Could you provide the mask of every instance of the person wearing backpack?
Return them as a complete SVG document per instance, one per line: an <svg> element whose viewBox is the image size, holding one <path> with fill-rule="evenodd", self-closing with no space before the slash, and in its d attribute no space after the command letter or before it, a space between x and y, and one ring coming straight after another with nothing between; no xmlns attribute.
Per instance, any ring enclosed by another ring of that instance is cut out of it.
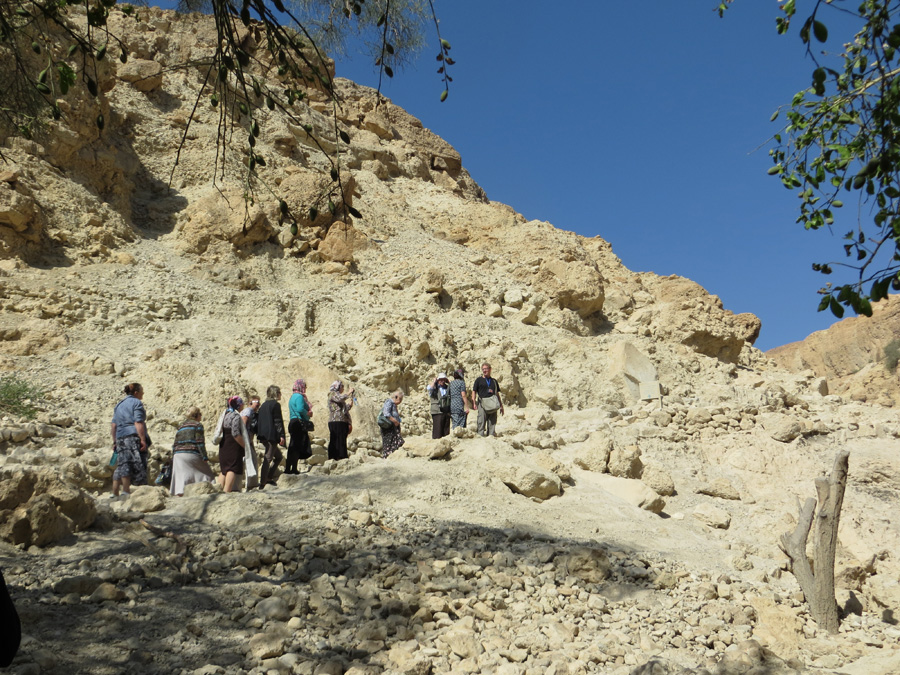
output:
<svg viewBox="0 0 900 675"><path fill-rule="evenodd" d="M451 406L449 380L446 374L440 373L426 389L430 400L433 423L432 438L439 439L449 435L451 418L450 410Z"/></svg>
<svg viewBox="0 0 900 675"><path fill-rule="evenodd" d="M271 384L267 389L266 400L259 408L258 415L257 436L263 447L265 452L260 474L260 480L259 489L263 489L267 484L276 485L275 477L278 472L278 467L284 456L278 448L285 446L285 427L280 403L281 395L280 387Z"/></svg>

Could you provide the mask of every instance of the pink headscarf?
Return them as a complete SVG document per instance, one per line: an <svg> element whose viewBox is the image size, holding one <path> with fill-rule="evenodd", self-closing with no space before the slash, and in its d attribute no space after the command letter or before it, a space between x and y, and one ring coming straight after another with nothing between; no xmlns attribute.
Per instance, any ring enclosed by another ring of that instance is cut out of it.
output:
<svg viewBox="0 0 900 675"><path fill-rule="evenodd" d="M307 384L305 380L299 377L294 383L292 390L293 392L301 394L308 410L312 409L311 403L306 395Z"/></svg>

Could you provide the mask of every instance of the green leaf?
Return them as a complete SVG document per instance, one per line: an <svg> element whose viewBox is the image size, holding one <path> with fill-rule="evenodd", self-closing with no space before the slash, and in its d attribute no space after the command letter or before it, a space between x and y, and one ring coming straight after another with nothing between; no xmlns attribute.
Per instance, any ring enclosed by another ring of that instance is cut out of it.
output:
<svg viewBox="0 0 900 675"><path fill-rule="evenodd" d="M831 296L829 304L831 311L835 317L839 319L843 318L844 314L844 309L833 296L832 298Z"/></svg>
<svg viewBox="0 0 900 675"><path fill-rule="evenodd" d="M445 89L441 93L440 97L440 101L443 102L447 99L449 91Z"/></svg>
<svg viewBox="0 0 900 675"><path fill-rule="evenodd" d="M813 21L813 32L815 37L818 41L823 43L827 41L828 36L828 32L827 28L823 22L817 21Z"/></svg>
<svg viewBox="0 0 900 675"><path fill-rule="evenodd" d="M780 173L782 170L782 166L780 163L769 168L767 172L768 175L774 175Z"/></svg>
<svg viewBox="0 0 900 675"><path fill-rule="evenodd" d="M871 302L867 298L861 297L858 304L857 311L858 314L861 314L867 317L871 317L873 313Z"/></svg>
<svg viewBox="0 0 900 675"><path fill-rule="evenodd" d="M96 119L96 124L98 128L102 131L104 128L105 124L105 120L103 114L99 114Z"/></svg>
<svg viewBox="0 0 900 675"><path fill-rule="evenodd" d="M442 48L446 50L450 50L451 49L451 45L447 40L443 39L440 40Z"/></svg>
<svg viewBox="0 0 900 675"><path fill-rule="evenodd" d="M309 218L310 221L313 222L317 219L318 215L318 210L314 207L310 207L308 214Z"/></svg>

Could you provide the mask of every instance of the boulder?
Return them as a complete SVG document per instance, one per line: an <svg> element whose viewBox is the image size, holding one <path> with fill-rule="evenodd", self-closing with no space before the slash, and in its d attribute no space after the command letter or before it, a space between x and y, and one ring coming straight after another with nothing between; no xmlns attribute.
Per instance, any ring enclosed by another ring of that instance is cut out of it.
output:
<svg viewBox="0 0 900 675"><path fill-rule="evenodd" d="M452 451L453 447L449 438L444 438L437 440L421 436L412 436L406 439L402 448L409 455L415 457L431 459L438 459L444 457Z"/></svg>
<svg viewBox="0 0 900 675"><path fill-rule="evenodd" d="M586 470L605 474L608 468L608 464L613 445L612 438L607 431L596 431L591 433L587 440L581 443L574 455L574 463L579 467Z"/></svg>
<svg viewBox="0 0 900 675"><path fill-rule="evenodd" d="M355 258L355 253L368 247L368 239L351 224L340 221L336 221L330 226L324 239L319 245L318 250L323 259L327 261L343 263L353 262Z"/></svg>
<svg viewBox="0 0 900 675"><path fill-rule="evenodd" d="M730 525L731 519L730 515L725 511L710 504L704 503L695 508L693 514L694 518L711 527L721 529L728 529Z"/></svg>
<svg viewBox="0 0 900 675"><path fill-rule="evenodd" d="M802 433L802 427L799 421L794 417L781 413L767 413L759 416L763 427L766 432L772 439L782 443L788 443L799 437Z"/></svg>
<svg viewBox="0 0 900 675"><path fill-rule="evenodd" d="M25 512L30 526L30 544L41 547L71 535L74 529L72 522L59 511L49 495L41 494L31 499L25 508Z"/></svg>
<svg viewBox="0 0 900 675"><path fill-rule="evenodd" d="M145 485L132 487L130 497L127 504L131 510L140 511L145 513L159 511L164 509L166 505L166 499L168 495L167 489L163 487Z"/></svg>
<svg viewBox="0 0 900 675"><path fill-rule="evenodd" d="M645 465L642 472L641 479L644 483L658 494L662 496L669 496L674 495L676 491L674 482L670 475L665 471L654 465Z"/></svg>
<svg viewBox="0 0 900 675"><path fill-rule="evenodd" d="M611 475L625 478L640 479L643 469L643 464L640 458L641 452L638 446L634 445L622 447L614 447L609 456L608 470Z"/></svg>
<svg viewBox="0 0 900 675"><path fill-rule="evenodd" d="M661 513L665 506L665 500L653 490L642 482L638 480L609 476L604 476L600 486L608 492L638 508L655 513Z"/></svg>
<svg viewBox="0 0 900 675"><path fill-rule="evenodd" d="M728 500L740 500L740 493L726 478L718 478L710 483L702 485L697 489L697 493Z"/></svg>
<svg viewBox="0 0 900 675"><path fill-rule="evenodd" d="M532 498L544 500L562 494L562 483L559 477L548 471L536 467L532 467L522 464L510 464L496 461L491 464L491 472L503 482L513 492Z"/></svg>

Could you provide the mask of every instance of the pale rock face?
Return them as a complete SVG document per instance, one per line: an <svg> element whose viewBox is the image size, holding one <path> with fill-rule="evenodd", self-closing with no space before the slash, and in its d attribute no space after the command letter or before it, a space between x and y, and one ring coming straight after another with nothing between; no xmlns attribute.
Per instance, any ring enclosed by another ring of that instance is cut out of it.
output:
<svg viewBox="0 0 900 675"><path fill-rule="evenodd" d="M676 341L699 353L730 363L736 362L745 343L753 344L759 334L761 324L758 318L748 314L734 315L730 312L721 312L721 301L714 296L709 296L698 284L686 279L670 277L664 285L656 281L659 309L652 312L649 321L653 333L659 337Z"/></svg>
<svg viewBox="0 0 900 675"><path fill-rule="evenodd" d="M656 367L648 357L642 353L630 342L616 342L609 350L608 371L609 379L620 386L621 390L629 396L631 400L638 402L641 398L640 383L651 383L657 381L659 377Z"/></svg>
<svg viewBox="0 0 900 675"><path fill-rule="evenodd" d="M802 341L774 348L765 354L780 366L797 373L812 371L816 377L827 379L828 388L823 395L830 393L887 406L896 406L900 401L900 379L884 367L885 348L900 332L900 300L894 295L873 305L873 317L847 317L826 330L815 332Z"/></svg>
<svg viewBox="0 0 900 675"><path fill-rule="evenodd" d="M157 89L162 85L163 81L162 65L156 61L141 59L130 59L126 63L117 65L117 75L119 79L129 83L138 91L147 92Z"/></svg>

